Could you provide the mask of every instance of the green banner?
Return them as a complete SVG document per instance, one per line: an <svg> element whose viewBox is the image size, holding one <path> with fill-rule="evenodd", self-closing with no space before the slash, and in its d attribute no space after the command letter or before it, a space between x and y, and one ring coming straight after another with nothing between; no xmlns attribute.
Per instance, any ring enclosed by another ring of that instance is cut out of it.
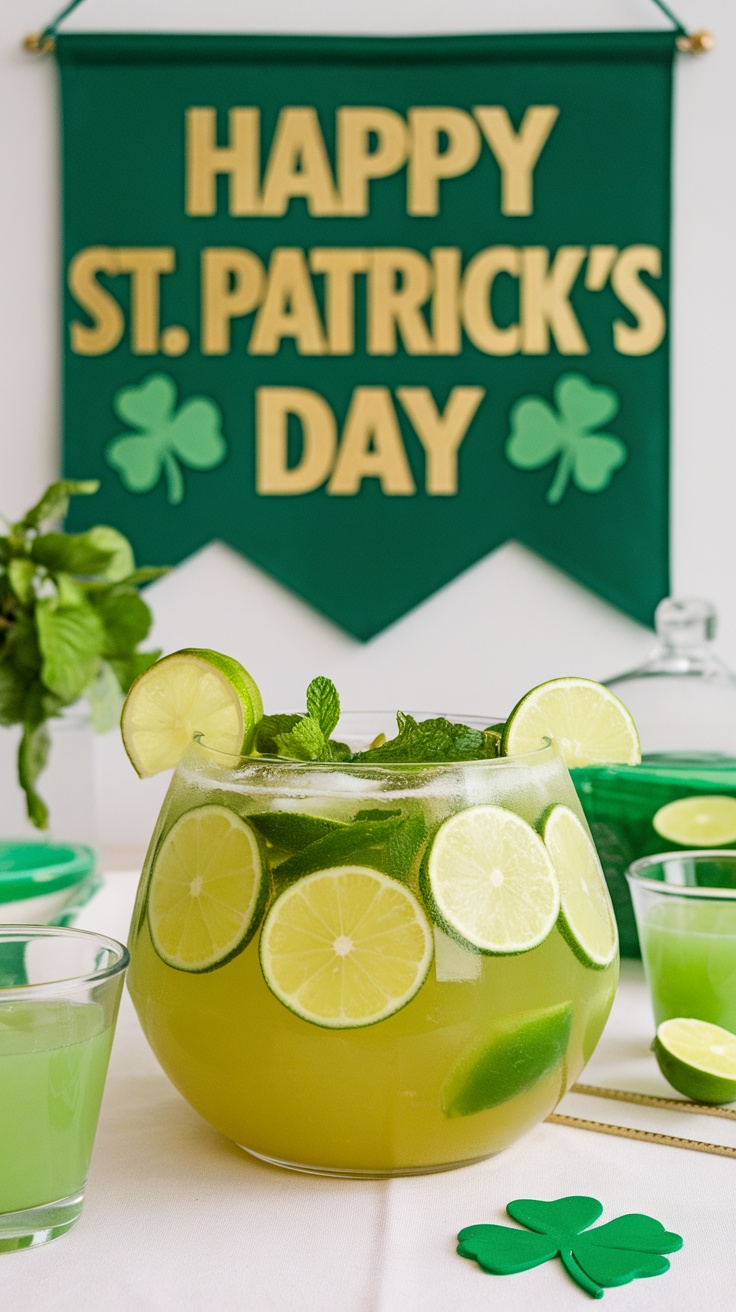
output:
<svg viewBox="0 0 736 1312"><path fill-rule="evenodd" d="M645 624L668 589L670 182L672 69L676 32L421 38L61 35L57 39L63 106L64 304L64 462L67 475L101 478L101 497L75 508L78 529L93 516L121 526L146 561L174 563L215 538L226 541L355 636L368 639L508 539L518 539Z"/></svg>

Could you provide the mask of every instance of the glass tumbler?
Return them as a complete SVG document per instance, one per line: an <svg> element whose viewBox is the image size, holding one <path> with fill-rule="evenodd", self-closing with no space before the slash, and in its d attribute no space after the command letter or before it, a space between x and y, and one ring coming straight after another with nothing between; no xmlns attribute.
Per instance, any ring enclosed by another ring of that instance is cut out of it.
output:
<svg viewBox="0 0 736 1312"><path fill-rule="evenodd" d="M688 852L680 851L651 856L634 863L627 873L656 1024L680 1016L712 1022L736 1033L736 852L719 849Z"/></svg>
<svg viewBox="0 0 736 1312"><path fill-rule="evenodd" d="M128 956L126 949L112 939L69 928L31 926L0 926L0 1253L37 1245L66 1233L80 1216Z"/></svg>

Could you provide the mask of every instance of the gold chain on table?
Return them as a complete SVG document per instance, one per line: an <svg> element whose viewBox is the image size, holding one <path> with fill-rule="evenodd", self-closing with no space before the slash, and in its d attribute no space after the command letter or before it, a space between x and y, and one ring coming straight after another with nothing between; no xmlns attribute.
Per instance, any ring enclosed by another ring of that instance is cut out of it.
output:
<svg viewBox="0 0 736 1312"><path fill-rule="evenodd" d="M736 1121L736 1109L690 1101L678 1100L584 1084L573 1084L568 1092L592 1096L662 1109L701 1115L707 1115Z"/></svg>
<svg viewBox="0 0 736 1312"><path fill-rule="evenodd" d="M736 1158L736 1148L687 1139L600 1122L581 1119L553 1113L546 1118L547 1122L573 1128L587 1130L609 1135L672 1147L682 1148L715 1155Z"/></svg>

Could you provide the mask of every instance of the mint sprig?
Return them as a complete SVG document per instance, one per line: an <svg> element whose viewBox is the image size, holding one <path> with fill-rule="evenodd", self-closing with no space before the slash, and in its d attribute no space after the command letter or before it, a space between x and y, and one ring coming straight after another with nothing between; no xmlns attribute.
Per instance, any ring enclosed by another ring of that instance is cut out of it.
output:
<svg viewBox="0 0 736 1312"><path fill-rule="evenodd" d="M35 786L47 762L50 745L47 722L84 695L88 695L95 729L110 728L119 717L122 699L136 676L156 660L160 652L137 650L151 628L151 614L145 602L138 596L137 588L167 572L163 567L136 568L131 543L112 526L100 525L80 534L67 534L59 530L72 496L92 495L100 488L97 481L60 480L49 487L37 504L0 536L0 726L21 725L22 734L18 757L18 778L26 796L28 816L37 828L47 827L48 811Z"/></svg>

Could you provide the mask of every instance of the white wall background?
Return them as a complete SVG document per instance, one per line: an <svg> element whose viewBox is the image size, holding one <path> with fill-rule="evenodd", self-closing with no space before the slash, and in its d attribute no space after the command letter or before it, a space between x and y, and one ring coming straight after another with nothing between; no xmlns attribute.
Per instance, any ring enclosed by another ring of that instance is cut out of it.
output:
<svg viewBox="0 0 736 1312"><path fill-rule="evenodd" d="M527 687L564 672L603 677L636 663L650 647L652 635L523 549L511 543L478 564L370 643L358 644L232 551L213 544L147 592L155 614L154 642L169 651L184 645L208 645L237 655L256 677L272 710L301 704L308 678L323 672L336 679L346 706L436 707L502 715ZM676 80L674 323L673 581L676 593L708 595L720 609L722 654L736 667L736 597L734 586L736 455L735 415L736 203L736 5L733 0L672 0L688 29L708 28L716 35L716 50L703 58L679 57ZM0 512L11 518L22 511L56 474L59 460L57 254L59 241L56 84L53 60L28 57L20 47L23 36L48 22L62 0L3 0L0 4ZM271 0L267 6L227 0L88 0L66 24L67 30L229 30L415 33L422 32L667 26L651 0L409 0L351 0ZM103 839L108 846L142 845L150 831L166 781L137 781L114 733L97 742L97 769Z"/></svg>

